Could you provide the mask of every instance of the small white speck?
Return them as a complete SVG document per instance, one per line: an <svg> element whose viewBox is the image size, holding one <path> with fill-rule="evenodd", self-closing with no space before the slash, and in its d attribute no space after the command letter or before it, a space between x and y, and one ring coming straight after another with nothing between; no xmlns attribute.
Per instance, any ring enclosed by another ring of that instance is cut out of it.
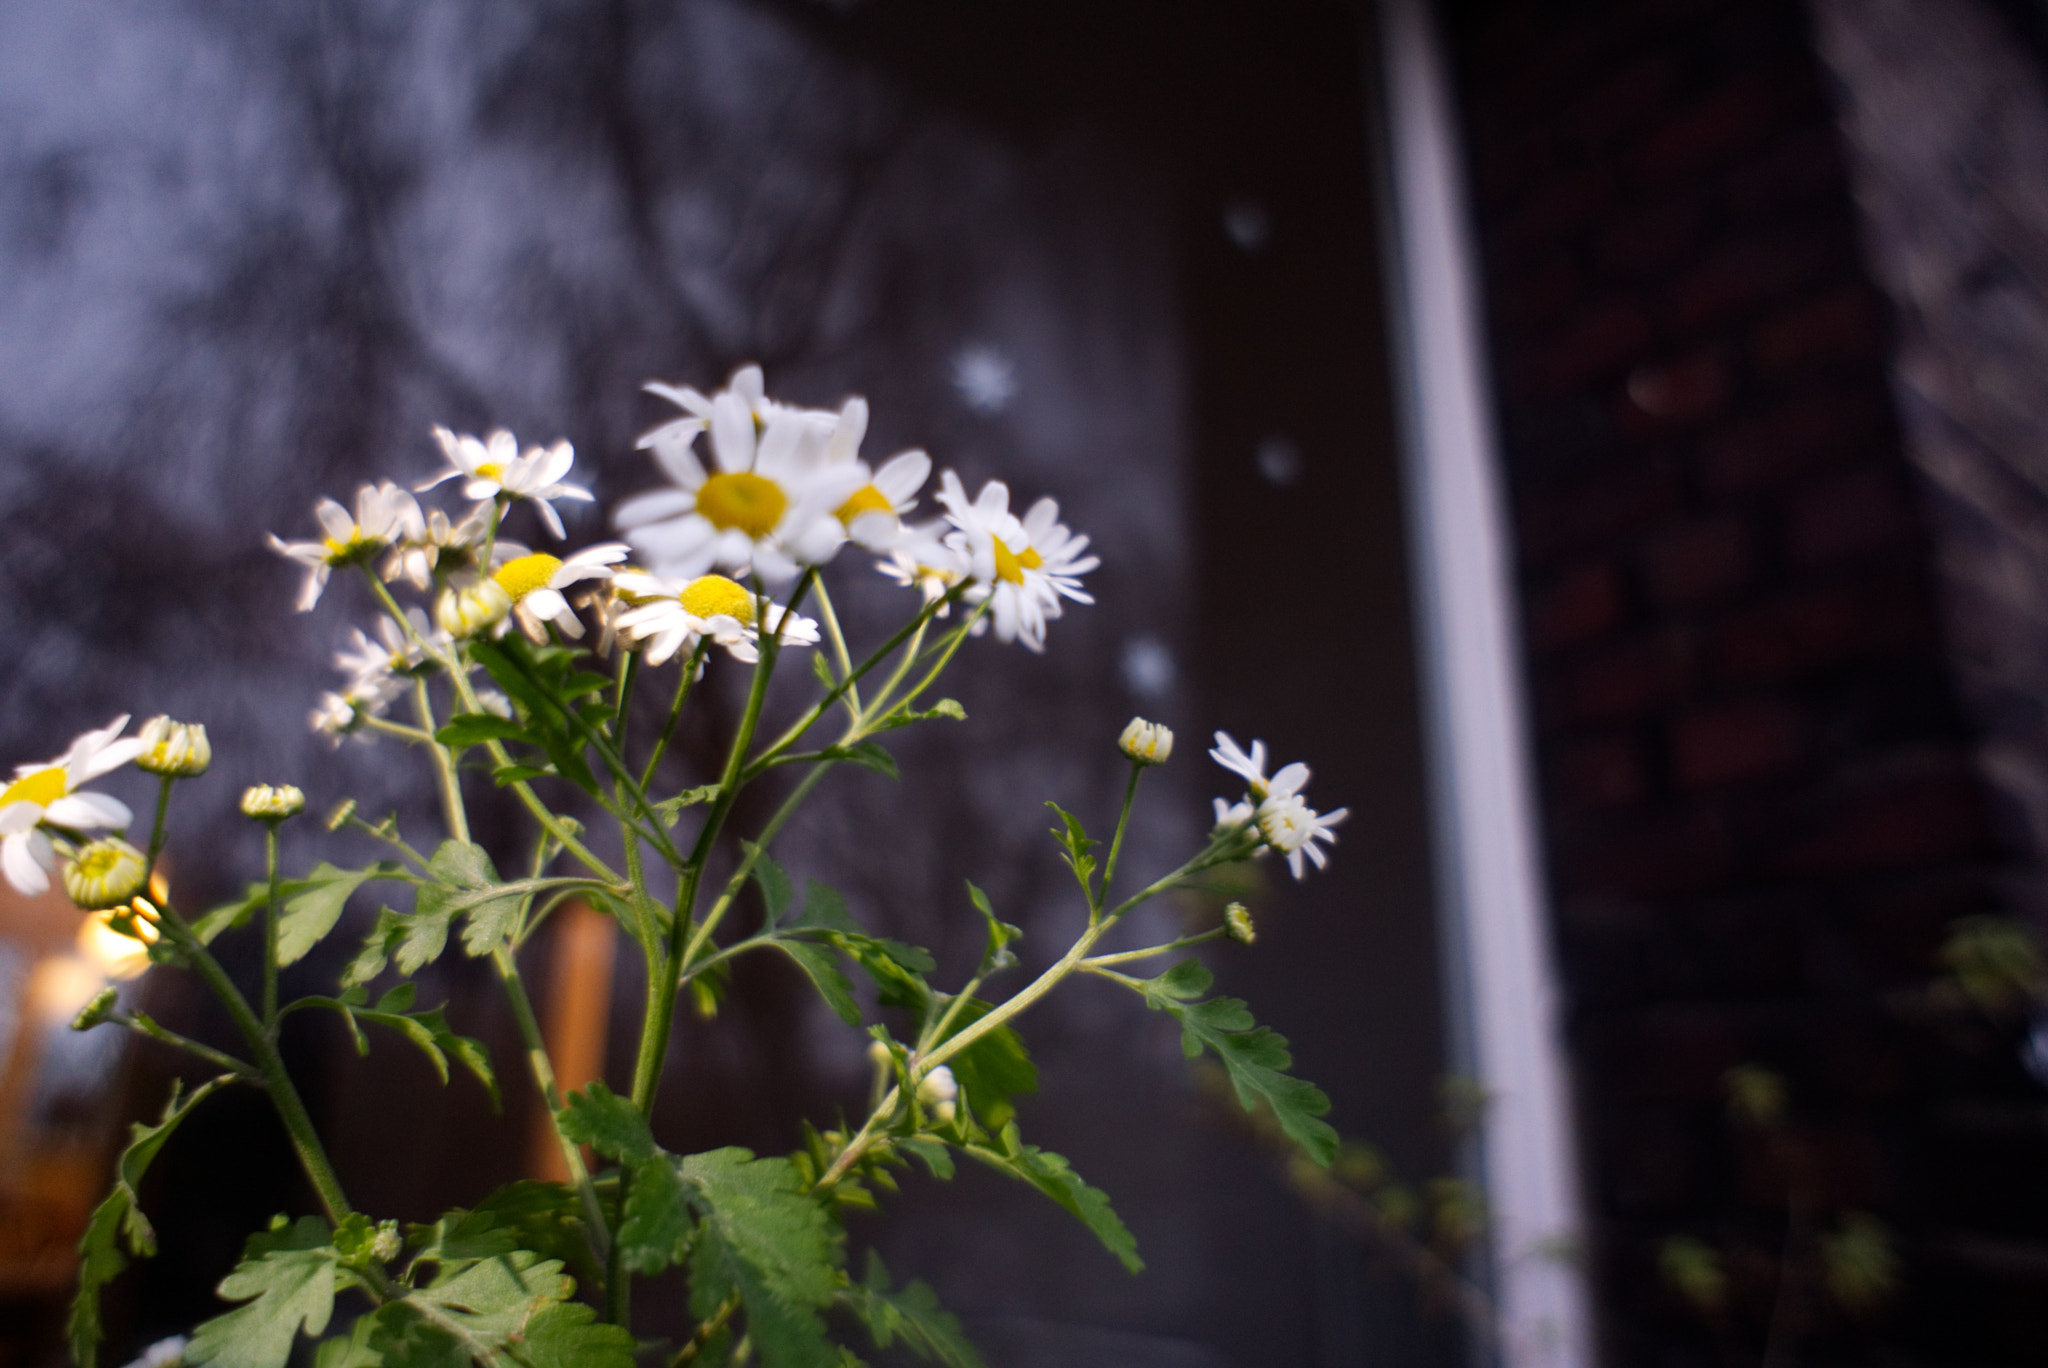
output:
<svg viewBox="0 0 2048 1368"><path fill-rule="evenodd" d="M1298 444L1284 436L1275 435L1262 440L1256 448L1254 459L1257 470L1267 482L1278 488L1288 488L1297 483L1303 474L1304 456Z"/></svg>
<svg viewBox="0 0 2048 1368"><path fill-rule="evenodd" d="M1221 213L1221 223L1226 237L1243 252L1251 254L1262 250L1270 240L1272 229L1271 216L1263 205L1249 198L1237 198L1226 204Z"/></svg>
<svg viewBox="0 0 2048 1368"><path fill-rule="evenodd" d="M1014 363L998 349L984 344L974 344L963 348L955 355L952 365L952 383L966 405L979 412L996 413L1006 409L1018 393L1018 385Z"/></svg>
<svg viewBox="0 0 2048 1368"><path fill-rule="evenodd" d="M1168 694L1177 682L1178 668L1172 652L1164 642L1149 634L1129 639L1124 643L1120 658L1120 672L1124 685L1133 696L1145 700L1158 699Z"/></svg>

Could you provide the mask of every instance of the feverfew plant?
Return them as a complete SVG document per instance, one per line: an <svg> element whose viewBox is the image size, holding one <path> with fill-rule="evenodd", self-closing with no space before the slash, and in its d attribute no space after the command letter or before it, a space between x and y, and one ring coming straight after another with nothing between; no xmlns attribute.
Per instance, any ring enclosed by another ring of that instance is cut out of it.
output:
<svg viewBox="0 0 2048 1368"><path fill-rule="evenodd" d="M337 657L346 681L312 707L311 725L335 739L381 737L417 759L439 792L440 829L428 837L339 808L327 825L369 835L388 855L367 865L281 871L277 830L306 806L291 784L250 788L240 810L266 830L266 876L231 904L188 917L153 879L178 785L201 778L212 756L203 729L159 717L125 740L126 717L82 736L58 759L24 766L0 796L0 869L25 894L61 884L158 965L196 974L225 1007L241 1038L230 1047L180 1037L102 992L74 1025L117 1025L187 1051L215 1073L135 1131L85 1236L70 1341L81 1368L97 1364L100 1288L155 1244L137 1195L146 1169L180 1124L222 1088L259 1088L280 1117L321 1209L255 1233L218 1292L236 1307L198 1326L176 1353L187 1364L283 1368L305 1335L321 1368L474 1364L569 1368L760 1363L770 1368L859 1363L854 1346L895 1344L955 1368L981 1361L925 1285L896 1286L872 1253L853 1269L841 1217L896 1192L892 1171L914 1160L945 1180L962 1156L1015 1177L1068 1210L1134 1272L1141 1260L1105 1194L1024 1136L1013 1098L1036 1085L1020 1018L1072 977L1102 977L1178 1020L1188 1054L1214 1053L1246 1109L1260 1107L1313 1158L1326 1164L1336 1148L1322 1092L1289 1074L1287 1046L1180 951L1216 939L1253 942L1250 914L1234 903L1216 926L1161 943L1117 946L1133 910L1224 865L1279 851L1297 876L1324 859L1342 813L1309 809L1300 763L1266 776L1266 748L1217 734L1213 755L1243 786L1217 802L1214 828L1175 870L1133 889L1118 884L1118 864L1140 778L1172 757L1172 732L1139 718L1115 738L1131 769L1108 849L1056 803L1053 834L1086 914L1085 928L1041 973L1026 978L1012 947L1021 935L971 883L963 901L985 928L984 951L964 982L941 984L932 955L867 929L837 893L813 881L801 898L774 849L793 813L842 764L896 773L882 739L897 728L966 717L936 686L964 643L985 632L1037 652L1098 561L1047 498L1016 515L1000 481L971 496L950 470L941 477L939 520L914 521L931 462L911 451L871 468L859 455L866 403L820 412L772 401L752 366L716 393L651 384L683 412L642 439L670 483L626 501L614 519L625 539L556 554L501 539L501 517L524 499L560 539L556 500L584 499L567 442L523 451L512 434L435 433L447 467L412 490L388 480L315 508L319 539L271 543L306 572L298 607L312 610L335 572L361 574L385 614ZM416 998L413 975L455 951L493 966L551 1115L569 1182L521 1182L427 1225L399 1226L353 1206L279 1052L293 1016L335 1013L361 1048L383 1030L497 1088L485 1050ZM650 1124L680 997L712 997L739 956L786 955L846 1025L871 1037L872 1103L859 1121L807 1128L793 1153L671 1152ZM632 1078L562 1094L522 976L521 954L552 912L574 899L604 910L641 949L649 988ZM706 670L740 671L748 688L716 773L679 776L664 761ZM826 586L853 548L908 590L903 623L876 644L849 641ZM278 974L336 931L349 898L374 883L387 904L331 993L279 1001ZM632 1331L633 1280L684 1268L694 1330L678 1344L642 1341ZM485 783L511 791L531 825L522 845L490 851L473 839L468 802ZM83 786L132 761L160 780L146 848L126 842L130 809ZM261 938L262 981L251 991L224 972L211 947L233 934ZM735 830L736 800L772 774L785 793L757 828ZM772 735L761 725L770 689L810 691L790 724ZM633 699L649 687L669 699L658 726L634 725ZM734 910L751 882L766 913L750 930ZM422 508L416 496L442 483L468 507ZM723 879L708 872L722 842L738 855Z"/></svg>

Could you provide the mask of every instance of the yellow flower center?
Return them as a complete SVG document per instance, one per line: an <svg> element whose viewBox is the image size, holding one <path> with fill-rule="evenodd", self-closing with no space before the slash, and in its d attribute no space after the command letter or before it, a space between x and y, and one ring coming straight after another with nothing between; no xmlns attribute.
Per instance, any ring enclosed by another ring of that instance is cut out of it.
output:
<svg viewBox="0 0 2048 1368"><path fill-rule="evenodd" d="M753 597L743 586L724 576L713 574L694 579L680 592L679 601L685 610L700 619L722 614L733 618L746 625L752 625L755 619L755 603Z"/></svg>
<svg viewBox="0 0 2048 1368"><path fill-rule="evenodd" d="M19 801L28 801L45 808L62 797L67 793L65 771L60 765L39 770L16 780L4 790L0 790L0 807Z"/></svg>
<svg viewBox="0 0 2048 1368"><path fill-rule="evenodd" d="M872 512L893 513L893 506L885 495L872 483L856 491L835 513L835 517L844 525L849 526L861 515Z"/></svg>
<svg viewBox="0 0 2048 1368"><path fill-rule="evenodd" d="M475 473L477 477L495 482L502 483L506 469L502 464L494 462L487 462L479 464Z"/></svg>
<svg viewBox="0 0 2048 1368"><path fill-rule="evenodd" d="M774 481L751 472L722 472L709 477L698 491L696 506L699 513L721 530L740 529L753 538L765 537L779 524L788 506L787 494Z"/></svg>
<svg viewBox="0 0 2048 1368"><path fill-rule="evenodd" d="M997 577L1020 586L1024 581L1023 570L1042 568L1043 560L1034 548L1027 546L1021 555L1012 552L1000 537L992 538Z"/></svg>
<svg viewBox="0 0 2048 1368"><path fill-rule="evenodd" d="M517 602L523 600L530 593L547 586L562 564L559 558L543 553L535 553L509 560L495 572L493 579Z"/></svg>

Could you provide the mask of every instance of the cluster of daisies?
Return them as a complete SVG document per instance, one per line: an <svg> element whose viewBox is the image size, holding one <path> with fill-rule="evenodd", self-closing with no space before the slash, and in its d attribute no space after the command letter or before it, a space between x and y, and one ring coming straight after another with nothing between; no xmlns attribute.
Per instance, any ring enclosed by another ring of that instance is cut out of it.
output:
<svg viewBox="0 0 2048 1368"><path fill-rule="evenodd" d="M1100 564L1047 498L1013 515L1007 485L992 480L973 498L950 470L939 479L937 520L911 521L932 466L923 450L904 451L874 467L860 456L869 410L858 396L836 410L807 409L767 398L760 369L749 365L715 393L657 383L647 386L681 411L639 439L670 483L625 501L614 518L622 538L557 557L496 535L502 515L516 502L531 502L557 540L565 535L556 502L591 499L590 491L567 481L575 456L568 442L524 449L504 430L483 438L436 429L446 468L411 491L388 481L360 489L353 510L329 498L315 508L321 538L270 545L307 569L297 606L312 609L336 568L370 565L385 585L403 581L434 596L432 618L417 608L381 621L376 638L359 630L336 661L347 683L322 698L311 716L314 728L339 738L379 716L412 678L450 665L459 639L520 629L539 643L551 628L572 639L584 636L586 611L598 627L601 651L620 643L655 666L713 645L752 662L764 633L784 645L818 642L818 624L773 602L770 595L853 544L877 556L879 570L935 602L953 597L985 610L974 626L1042 652L1048 625L1068 602L1092 603L1080 577ZM416 495L453 479L471 506L459 516L422 505Z"/></svg>
<svg viewBox="0 0 2048 1368"><path fill-rule="evenodd" d="M597 630L596 648L636 650L648 666L679 659L698 669L712 646L752 663L762 643L815 645L819 626L771 596L853 545L875 555L878 569L943 613L956 601L975 609L973 628L1042 652L1048 626L1069 602L1092 603L1080 579L1100 563L1047 497L1015 515L1006 484L991 480L973 498L951 470L939 476L936 519L912 520L933 468L924 451L906 450L873 467L860 456L869 410L858 396L835 410L807 409L767 398L760 368L744 367L717 393L657 383L647 387L681 412L639 439L669 483L625 501L614 520L622 537L559 556L498 535L502 518L515 503L529 502L557 541L567 534L556 503L591 500L590 491L567 481L575 456L568 442L524 449L508 431L482 438L435 429L445 468L410 490L388 481L360 488L353 509L327 498L315 507L319 538L269 544L306 569L297 608L312 610L336 570L367 569L388 611L372 634L356 628L335 660L346 680L312 710L313 728L335 738L385 727L383 711L424 676L459 669L462 641L519 630L538 643ZM138 737L121 738L127 717L80 737L58 760L23 767L0 795L0 871L22 893L40 894L61 865L73 896L97 896L137 874L142 858L117 837L86 834L127 828L129 808L81 786L133 760L155 774L187 775L204 730L155 718ZM1262 743L1245 752L1221 732L1211 756L1247 781L1243 800L1217 803L1218 824L1285 855L1298 878L1305 858L1320 867L1343 810L1319 815L1300 797L1309 770L1295 763L1267 778ZM1135 721L1121 743L1141 763L1163 762L1173 739L1164 727ZM469 506L457 513L423 504L417 495L453 480ZM401 608L388 587L404 583L432 606ZM510 715L503 697L478 689L478 705Z"/></svg>

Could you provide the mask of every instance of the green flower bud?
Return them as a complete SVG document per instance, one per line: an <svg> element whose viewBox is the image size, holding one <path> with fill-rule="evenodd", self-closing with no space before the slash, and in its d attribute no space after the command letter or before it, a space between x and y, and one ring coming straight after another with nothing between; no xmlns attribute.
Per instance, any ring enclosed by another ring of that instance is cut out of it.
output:
<svg viewBox="0 0 2048 1368"><path fill-rule="evenodd" d="M118 837L104 837L78 847L64 867L62 876L65 889L75 906L87 912L121 907L144 890L147 880L146 862L142 852Z"/></svg>
<svg viewBox="0 0 2048 1368"><path fill-rule="evenodd" d="M1224 921L1227 934L1231 939L1248 946L1255 942L1256 934L1253 920L1247 908L1240 902L1231 902L1225 908Z"/></svg>
<svg viewBox="0 0 2048 1368"><path fill-rule="evenodd" d="M305 797L300 789L291 785L255 785L245 790L240 802L241 812L253 819L274 823L283 821L302 811L305 805Z"/></svg>
<svg viewBox="0 0 2048 1368"><path fill-rule="evenodd" d="M482 633L503 621L514 605L514 596L496 578L487 578L460 588L451 588L443 592L436 604L435 611L438 625L453 637L462 638Z"/></svg>
<svg viewBox="0 0 2048 1368"><path fill-rule="evenodd" d="M135 760L136 766L146 772L165 777L184 778L199 776L209 768L211 757L210 744L203 724L174 722L168 716L160 715L144 723L137 734L144 747Z"/></svg>
<svg viewBox="0 0 2048 1368"><path fill-rule="evenodd" d="M88 1030L104 1022L114 1009L118 998L118 989L110 985L102 989L77 1015L70 1024L73 1031Z"/></svg>

